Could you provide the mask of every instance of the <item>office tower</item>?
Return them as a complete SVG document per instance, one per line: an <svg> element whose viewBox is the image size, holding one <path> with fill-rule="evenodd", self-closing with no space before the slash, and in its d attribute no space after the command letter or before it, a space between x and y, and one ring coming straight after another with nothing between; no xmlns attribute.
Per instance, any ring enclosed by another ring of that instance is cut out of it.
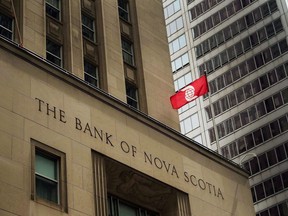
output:
<svg viewBox="0 0 288 216"><path fill-rule="evenodd" d="M169 96L174 93L162 2L153 0L69 0L0 0L0 170L0 216L60 215L83 216L95 215L100 216L170 216L213 215L253 216L254 211L247 173L237 165L188 139L180 133L177 112L170 107Z"/></svg>
<svg viewBox="0 0 288 216"><path fill-rule="evenodd" d="M288 1L282 0L163 0L163 5L165 16L175 90L177 91L206 72L210 91L206 96L188 104L178 110L182 133L191 138L243 166L251 173L250 181L254 204L257 215L287 215L288 209L288 194L287 185L288 167L287 163L288 153L287 132L288 128L287 117L288 90L287 86L288 66Z"/></svg>

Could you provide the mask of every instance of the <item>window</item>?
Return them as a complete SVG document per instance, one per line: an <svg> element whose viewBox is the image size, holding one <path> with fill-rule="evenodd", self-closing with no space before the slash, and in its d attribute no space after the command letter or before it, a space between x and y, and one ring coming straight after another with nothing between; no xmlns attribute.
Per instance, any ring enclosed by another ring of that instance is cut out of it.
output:
<svg viewBox="0 0 288 216"><path fill-rule="evenodd" d="M129 21L129 7L128 0L118 0L118 7L119 17L120 17L126 21Z"/></svg>
<svg viewBox="0 0 288 216"><path fill-rule="evenodd" d="M46 41L46 56L47 60L61 67L62 65L62 46L55 43L48 39Z"/></svg>
<svg viewBox="0 0 288 216"><path fill-rule="evenodd" d="M84 37L94 42L95 42L95 29L94 25L95 22L93 18L90 18L90 17L83 14L82 15L82 33Z"/></svg>
<svg viewBox="0 0 288 216"><path fill-rule="evenodd" d="M116 197L108 196L108 209L109 215L114 216L136 216L140 215L155 216L159 216L159 214L143 208L141 207L128 202L117 198Z"/></svg>
<svg viewBox="0 0 288 216"><path fill-rule="evenodd" d="M0 35L1 35L11 40L13 39L13 19L9 17L2 14L0 14Z"/></svg>
<svg viewBox="0 0 288 216"><path fill-rule="evenodd" d="M137 88L133 85L128 82L126 82L126 90L127 104L137 109L138 107L138 97Z"/></svg>
<svg viewBox="0 0 288 216"><path fill-rule="evenodd" d="M123 61L128 64L133 65L134 65L134 60L133 45L132 43L127 41L127 40L122 39L121 41L122 43L122 51Z"/></svg>
<svg viewBox="0 0 288 216"><path fill-rule="evenodd" d="M99 87L98 69L96 66L90 63L85 60L84 61L84 80L93 85L94 86Z"/></svg>
<svg viewBox="0 0 288 216"><path fill-rule="evenodd" d="M61 20L61 7L60 9L61 4L60 0L46 0L46 14L47 14L52 17L58 20Z"/></svg>
<svg viewBox="0 0 288 216"><path fill-rule="evenodd" d="M33 168L32 177L32 199L38 202L43 203L49 204L49 206L56 208L63 211L67 211L66 185L63 183L66 182L66 167L65 154L57 150L36 141L32 140L32 170Z"/></svg>

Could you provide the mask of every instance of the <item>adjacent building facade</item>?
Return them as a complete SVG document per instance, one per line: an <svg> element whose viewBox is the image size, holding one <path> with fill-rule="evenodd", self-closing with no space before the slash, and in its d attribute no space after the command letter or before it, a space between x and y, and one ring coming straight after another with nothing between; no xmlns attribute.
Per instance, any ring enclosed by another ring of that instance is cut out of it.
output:
<svg viewBox="0 0 288 216"><path fill-rule="evenodd" d="M43 0L39 1L31 0L2 0L0 4L0 190L0 216L52 215L95 216L187 216L191 215L240 216L253 216L254 211L247 173L237 165L182 135L179 131L178 113L170 108L169 97L173 92L173 81L171 71L162 2L153 0L103 0L99 1L87 0Z"/></svg>
<svg viewBox="0 0 288 216"><path fill-rule="evenodd" d="M287 79L288 75L288 2L284 0L163 0L163 5L165 16L175 90L177 91L206 72L209 83L210 94L186 105L178 110L181 129L181 133L245 167L251 173L250 182L254 205L258 216L275 215L287 215L288 209L288 165L287 161L288 153L287 133L288 129L287 111L288 97Z"/></svg>

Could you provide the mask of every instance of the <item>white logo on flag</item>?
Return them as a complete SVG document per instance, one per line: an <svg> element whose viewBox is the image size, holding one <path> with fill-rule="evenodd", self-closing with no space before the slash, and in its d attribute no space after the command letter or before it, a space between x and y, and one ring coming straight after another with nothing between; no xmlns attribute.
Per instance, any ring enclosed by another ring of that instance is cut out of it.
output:
<svg viewBox="0 0 288 216"><path fill-rule="evenodd" d="M198 97L193 94L195 94L195 90L193 86L189 85L191 86L188 86L181 90L184 91L185 91L185 97L186 101L191 101L196 98Z"/></svg>

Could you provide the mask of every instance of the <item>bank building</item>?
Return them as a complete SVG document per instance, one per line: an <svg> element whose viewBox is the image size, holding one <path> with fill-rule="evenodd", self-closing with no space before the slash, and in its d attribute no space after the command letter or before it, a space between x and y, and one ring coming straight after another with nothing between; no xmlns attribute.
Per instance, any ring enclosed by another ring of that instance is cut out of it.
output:
<svg viewBox="0 0 288 216"><path fill-rule="evenodd" d="M174 92L162 2L158 0L65 0L0 0L0 7L0 164L0 216L11 216L69 215L78 216L191 216L250 216L255 215L247 173L236 164L180 134L177 112L171 108L169 98Z"/></svg>

